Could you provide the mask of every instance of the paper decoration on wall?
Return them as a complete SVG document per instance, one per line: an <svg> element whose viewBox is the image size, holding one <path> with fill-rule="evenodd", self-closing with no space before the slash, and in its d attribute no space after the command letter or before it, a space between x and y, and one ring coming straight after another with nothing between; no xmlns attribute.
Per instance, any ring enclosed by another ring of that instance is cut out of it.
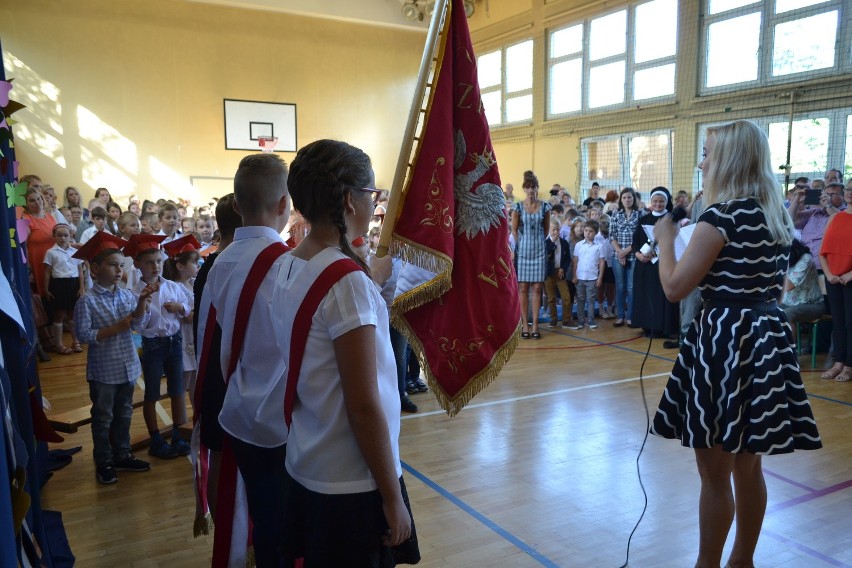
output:
<svg viewBox="0 0 852 568"><path fill-rule="evenodd" d="M21 206L22 207L26 205L25 195L27 190L27 182L20 182L14 185L8 182L5 183L7 202L7 207L10 208L17 206Z"/></svg>

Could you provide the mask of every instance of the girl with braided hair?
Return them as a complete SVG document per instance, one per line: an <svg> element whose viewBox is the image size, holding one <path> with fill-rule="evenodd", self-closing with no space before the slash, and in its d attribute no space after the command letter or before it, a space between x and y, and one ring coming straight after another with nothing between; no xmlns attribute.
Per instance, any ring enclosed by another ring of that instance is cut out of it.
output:
<svg viewBox="0 0 852 568"><path fill-rule="evenodd" d="M397 385L396 366L389 337L388 311L377 286L370 278L368 267L349 243L367 233L379 192L376 188L370 158L361 150L341 141L319 140L301 148L291 165L288 186L293 205L310 224L312 230L286 258L279 275L273 299L275 329L289 366L285 417L290 425L286 455L285 528L285 561L303 557L306 566L339 567L382 567L420 560L399 458L400 400ZM330 266L349 266L343 276L328 277Z"/></svg>

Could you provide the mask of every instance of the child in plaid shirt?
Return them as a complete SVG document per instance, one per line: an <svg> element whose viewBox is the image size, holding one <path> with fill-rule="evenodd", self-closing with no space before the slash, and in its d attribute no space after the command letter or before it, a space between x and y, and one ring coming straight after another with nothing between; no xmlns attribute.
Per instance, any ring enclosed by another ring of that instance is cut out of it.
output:
<svg viewBox="0 0 852 568"><path fill-rule="evenodd" d="M121 277L121 247L126 241L105 232L99 232L75 253L74 257L89 261L94 279L93 287L75 304L74 319L78 340L89 345L87 356L87 377L92 405L93 456L96 464L96 479L103 484L111 484L117 481L116 471L147 471L151 464L133 457L130 446L130 424L133 410L132 401L135 382L141 374L141 365L131 335L131 329L139 330L151 315L146 311L154 289L148 287L140 293L138 299L130 292L117 285Z"/></svg>

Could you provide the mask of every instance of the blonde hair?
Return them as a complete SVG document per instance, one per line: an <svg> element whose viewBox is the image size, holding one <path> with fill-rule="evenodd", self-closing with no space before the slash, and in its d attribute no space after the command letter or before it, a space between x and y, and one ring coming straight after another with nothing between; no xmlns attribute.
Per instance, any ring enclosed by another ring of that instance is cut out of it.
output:
<svg viewBox="0 0 852 568"><path fill-rule="evenodd" d="M763 211L768 229L773 239L785 245L792 243L793 223L784 205L781 189L775 178L772 166L767 135L751 121L740 120L707 129L707 138L714 137L711 154L704 178L704 199L707 204L721 203L735 199L752 198L759 203Z"/></svg>

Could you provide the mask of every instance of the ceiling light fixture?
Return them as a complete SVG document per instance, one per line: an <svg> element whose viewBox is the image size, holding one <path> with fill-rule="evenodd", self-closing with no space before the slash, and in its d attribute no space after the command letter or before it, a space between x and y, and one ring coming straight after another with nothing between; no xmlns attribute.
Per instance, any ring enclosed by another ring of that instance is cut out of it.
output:
<svg viewBox="0 0 852 568"><path fill-rule="evenodd" d="M427 16L431 16L435 8L436 0L399 0L402 4L402 13L405 18L411 21L423 21ZM463 6L467 18L469 18L474 14L475 8L474 0L463 0Z"/></svg>

